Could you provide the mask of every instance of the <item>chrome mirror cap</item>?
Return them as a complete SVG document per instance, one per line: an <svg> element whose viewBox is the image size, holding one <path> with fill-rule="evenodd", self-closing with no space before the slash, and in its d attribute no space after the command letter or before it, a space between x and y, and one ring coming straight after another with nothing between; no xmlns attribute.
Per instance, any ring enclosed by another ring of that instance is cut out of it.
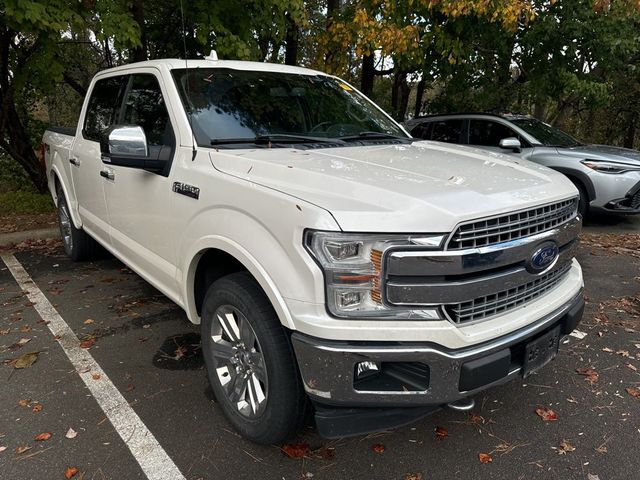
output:
<svg viewBox="0 0 640 480"><path fill-rule="evenodd" d="M112 129L108 138L109 151L111 155L132 157L148 157L148 151L147 140L143 128L139 126L119 126Z"/></svg>
<svg viewBox="0 0 640 480"><path fill-rule="evenodd" d="M504 149L509 149L518 150L521 148L521 144L519 140L517 138L513 137L510 137L506 138L500 139L499 146Z"/></svg>

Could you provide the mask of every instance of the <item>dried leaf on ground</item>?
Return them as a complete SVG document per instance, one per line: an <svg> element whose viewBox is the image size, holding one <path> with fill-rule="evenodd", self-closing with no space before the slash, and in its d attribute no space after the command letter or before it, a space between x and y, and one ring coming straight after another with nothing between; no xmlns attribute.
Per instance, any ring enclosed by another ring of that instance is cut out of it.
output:
<svg viewBox="0 0 640 480"><path fill-rule="evenodd" d="M295 444L284 444L281 448L284 454L291 458L302 458L308 455L310 451L309 445L306 443L299 443Z"/></svg>
<svg viewBox="0 0 640 480"><path fill-rule="evenodd" d="M64 474L66 479L68 480L75 476L79 471L79 469L78 468L74 466L69 466L71 467L67 467Z"/></svg>
<svg viewBox="0 0 640 480"><path fill-rule="evenodd" d="M316 452L322 459L329 460L334 458L335 456L335 448L333 447L320 447Z"/></svg>
<svg viewBox="0 0 640 480"><path fill-rule="evenodd" d="M19 405L23 407L27 407L31 401L30 399L20 399L18 402Z"/></svg>
<svg viewBox="0 0 640 480"><path fill-rule="evenodd" d="M16 448L15 452L19 455L33 448L27 445L23 445Z"/></svg>
<svg viewBox="0 0 640 480"><path fill-rule="evenodd" d="M38 413L42 411L43 407L43 405L41 404L37 404L32 408L32 412L34 413Z"/></svg>
<svg viewBox="0 0 640 480"><path fill-rule="evenodd" d="M567 452L572 452L576 450L577 449L566 440L563 439L560 444L560 446L556 448L558 454L562 455L566 455Z"/></svg>
<svg viewBox="0 0 640 480"><path fill-rule="evenodd" d="M436 439L439 440L444 440L449 435L447 429L443 427L436 427L435 429Z"/></svg>
<svg viewBox="0 0 640 480"><path fill-rule="evenodd" d="M24 354L14 361L13 366L17 369L22 369L27 368L33 365L38 359L38 352L31 352Z"/></svg>
<svg viewBox="0 0 640 480"><path fill-rule="evenodd" d="M624 390L626 390L628 394L636 398L640 398L640 389L638 389L634 387L628 387Z"/></svg>
<svg viewBox="0 0 640 480"><path fill-rule="evenodd" d="M102 376L98 373L93 373L92 375L92 379L95 380L99 380L101 377Z"/></svg>
<svg viewBox="0 0 640 480"><path fill-rule="evenodd" d="M404 480L423 480L423 478L422 473L418 473L407 473L404 478Z"/></svg>
<svg viewBox="0 0 640 480"><path fill-rule="evenodd" d="M26 325L24 325L20 328L20 332L23 333L28 333L32 330L30 326Z"/></svg>
<svg viewBox="0 0 640 480"><path fill-rule="evenodd" d="M95 338L92 338L85 340L80 343L80 348L87 349L91 348L96 342Z"/></svg>
<svg viewBox="0 0 640 480"><path fill-rule="evenodd" d="M598 475L590 474L590 472L587 476L587 480L600 480L600 479Z"/></svg>
<svg viewBox="0 0 640 480"><path fill-rule="evenodd" d="M547 407L542 407L540 406L535 409L535 413L544 421L554 421L558 420L558 416L555 411Z"/></svg>
<svg viewBox="0 0 640 480"><path fill-rule="evenodd" d="M72 439L76 437L77 436L77 432L71 428L70 427L65 435L65 437L68 439Z"/></svg>
<svg viewBox="0 0 640 480"><path fill-rule="evenodd" d="M490 454L484 453L479 453L478 456L480 462L484 464L487 464L492 462L492 458Z"/></svg>
<svg viewBox="0 0 640 480"><path fill-rule="evenodd" d="M371 446L372 450L377 453L381 453L385 452L386 448L385 445L378 443Z"/></svg>
<svg viewBox="0 0 640 480"><path fill-rule="evenodd" d="M136 387L132 384L128 384L127 388L126 389L127 392L130 392L134 390L135 388Z"/></svg>
<svg viewBox="0 0 640 480"><path fill-rule="evenodd" d="M588 382L592 384L596 383L599 379L599 375L597 371L592 368L577 368L576 371L578 374L583 375Z"/></svg>
<svg viewBox="0 0 640 480"><path fill-rule="evenodd" d="M94 320L92 319L87 319L83 322L86 326L87 325L94 323Z"/></svg>
<svg viewBox="0 0 640 480"><path fill-rule="evenodd" d="M7 450L7 447L5 446L0 446L0 453L5 452L3 451Z"/></svg>
<svg viewBox="0 0 640 480"><path fill-rule="evenodd" d="M8 335L10 333L11 329L9 328L5 329L0 329L0 336Z"/></svg>
<svg viewBox="0 0 640 480"><path fill-rule="evenodd" d="M49 440L52 436L53 435L49 432L44 432L35 436L34 439L36 441L44 441Z"/></svg>

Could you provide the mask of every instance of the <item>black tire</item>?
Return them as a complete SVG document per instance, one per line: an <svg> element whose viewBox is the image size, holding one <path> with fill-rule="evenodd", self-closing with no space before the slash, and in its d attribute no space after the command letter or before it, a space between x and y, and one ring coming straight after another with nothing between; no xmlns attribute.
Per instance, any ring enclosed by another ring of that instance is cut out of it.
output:
<svg viewBox="0 0 640 480"><path fill-rule="evenodd" d="M63 246L66 254L75 262L89 260L96 257L100 249L99 244L83 230L75 227L71 218L68 205L62 189L58 188L57 192L58 202L57 206L58 214L58 220Z"/></svg>
<svg viewBox="0 0 640 480"><path fill-rule="evenodd" d="M589 199L588 194L585 188L580 183L573 181L574 185L578 190L579 194L578 213L582 216L583 220L586 218L589 211Z"/></svg>
<svg viewBox="0 0 640 480"><path fill-rule="evenodd" d="M236 430L246 438L260 444L278 444L294 434L304 420L307 400L301 383L294 353L288 334L282 326L272 306L259 286L248 272L239 272L220 278L209 287L203 303L201 328L203 353L210 383L215 396L226 417ZM224 360L220 350L220 342L228 349L233 343L233 338L229 338L221 322L218 318L222 311L237 318L238 333L249 325L257 341L249 342L257 348L253 355L262 354L260 371L265 372L265 384L260 383L259 388L266 398L259 414L254 412L246 399L253 387L253 397L256 398L256 388L252 382L252 364L239 366L238 347L247 356L249 347L240 342L239 336L233 366ZM243 381L247 384L244 395L239 393ZM247 405L245 412L241 412L241 404ZM230 391L235 389L235 398ZM241 375L236 371L245 371ZM240 395L243 400L236 400ZM219 354L214 354L216 348Z"/></svg>

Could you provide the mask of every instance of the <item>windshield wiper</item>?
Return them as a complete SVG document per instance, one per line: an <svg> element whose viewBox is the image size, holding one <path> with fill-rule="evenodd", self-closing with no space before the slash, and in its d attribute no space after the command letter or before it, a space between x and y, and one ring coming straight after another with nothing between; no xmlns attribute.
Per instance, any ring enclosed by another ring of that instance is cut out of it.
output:
<svg viewBox="0 0 640 480"><path fill-rule="evenodd" d="M238 144L254 143L255 144L282 143L344 143L342 139L322 137L307 136L288 134L269 134L267 135L261 135L251 138L233 138L211 139L211 145Z"/></svg>
<svg viewBox="0 0 640 480"><path fill-rule="evenodd" d="M342 141L360 140L373 139L395 139L399 140L412 141L413 139L408 137L400 136L382 132L368 131L364 131L359 133L356 135L351 135L339 137Z"/></svg>

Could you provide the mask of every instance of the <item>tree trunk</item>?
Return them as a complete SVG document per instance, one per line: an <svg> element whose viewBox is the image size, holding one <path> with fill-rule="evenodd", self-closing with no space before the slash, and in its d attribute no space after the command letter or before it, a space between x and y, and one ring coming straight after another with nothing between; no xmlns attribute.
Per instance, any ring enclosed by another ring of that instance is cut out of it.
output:
<svg viewBox="0 0 640 480"><path fill-rule="evenodd" d="M417 86L416 101L414 111L414 117L418 117L422 114L422 110L424 93L425 85L426 81L424 77L419 81Z"/></svg>
<svg viewBox="0 0 640 480"><path fill-rule="evenodd" d="M326 30L329 31L333 22L335 18L339 13L341 6L342 0L327 0ZM333 58L334 53L330 50L326 52L325 59L325 68L329 71L331 71L331 65Z"/></svg>
<svg viewBox="0 0 640 480"><path fill-rule="evenodd" d="M286 35L285 58L285 65L297 65L298 52L299 48L299 28L288 12L286 15L286 22L287 26Z"/></svg>
<svg viewBox="0 0 640 480"><path fill-rule="evenodd" d="M366 96L371 97L373 92L374 79L375 75L375 69L374 58L373 54L365 54L362 58L361 86L361 90Z"/></svg>
<svg viewBox="0 0 640 480"><path fill-rule="evenodd" d="M407 110L410 89L407 80L407 73L405 72L399 71L395 74L392 92L392 105L393 117L398 121L403 121Z"/></svg>
<svg viewBox="0 0 640 480"><path fill-rule="evenodd" d="M131 9L133 17L137 24L140 30L140 41L141 45L135 48L132 53L132 60L136 62L147 60L147 55L148 45L146 31L144 9L144 4L143 0L134 0Z"/></svg>
<svg viewBox="0 0 640 480"><path fill-rule="evenodd" d="M637 112L633 112L630 116L626 133L624 140L624 147L626 148L633 149L634 147L635 140L637 128L638 114Z"/></svg>

